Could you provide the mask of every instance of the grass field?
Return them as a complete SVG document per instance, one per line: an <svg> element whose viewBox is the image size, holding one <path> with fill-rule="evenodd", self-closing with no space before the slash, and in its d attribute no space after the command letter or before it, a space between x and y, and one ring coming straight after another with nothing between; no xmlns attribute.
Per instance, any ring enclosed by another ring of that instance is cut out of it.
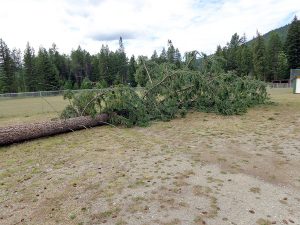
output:
<svg viewBox="0 0 300 225"><path fill-rule="evenodd" d="M270 93L275 104L252 108L246 115L225 117L220 115L194 112L189 113L186 118L180 118L167 122L156 122L146 128L126 128L99 127L0 148L0 224L160 224L165 225L188 224L234 224L238 225L300 224L300 95L293 95L289 89L271 89ZM10 124L21 121L34 121L48 118L51 114L36 114L25 118L20 114L13 117L6 116L1 119L1 124Z"/></svg>
<svg viewBox="0 0 300 225"><path fill-rule="evenodd" d="M0 100L0 126L3 126L11 124L27 122L32 122L37 121L41 119L49 119L60 116L59 114L64 108L68 104L68 100L64 100L62 96L56 96L52 97L42 97L44 98L37 97L33 97L12 99Z"/></svg>

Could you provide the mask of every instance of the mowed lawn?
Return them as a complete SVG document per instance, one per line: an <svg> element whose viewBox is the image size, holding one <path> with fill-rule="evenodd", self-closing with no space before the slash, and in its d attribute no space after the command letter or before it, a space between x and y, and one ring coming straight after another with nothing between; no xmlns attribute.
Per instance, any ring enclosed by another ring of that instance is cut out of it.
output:
<svg viewBox="0 0 300 225"><path fill-rule="evenodd" d="M190 224L206 224L219 225L232 224L241 225L300 224L300 95L293 95L290 89L271 89L270 93L274 104L256 107L244 115L238 116L223 116L214 114L191 112L184 118L180 118L167 122L154 122L147 128L114 128L109 126L99 127L31 141L0 148L0 224L130 224L159 224L163 225ZM34 121L49 118L50 114L35 114L25 118L22 114L11 117L2 118L1 124L11 124L17 121Z"/></svg>

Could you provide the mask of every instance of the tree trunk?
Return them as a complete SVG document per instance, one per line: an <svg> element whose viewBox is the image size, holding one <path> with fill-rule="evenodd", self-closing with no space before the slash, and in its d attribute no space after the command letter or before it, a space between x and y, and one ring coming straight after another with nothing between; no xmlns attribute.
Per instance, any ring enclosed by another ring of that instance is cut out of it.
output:
<svg viewBox="0 0 300 225"><path fill-rule="evenodd" d="M6 127L0 127L0 146L24 141L63 133L92 127L105 124L108 119L108 114L101 114L94 118L87 116L72 118L64 120L53 121L49 121L34 123L19 125L14 125Z"/></svg>

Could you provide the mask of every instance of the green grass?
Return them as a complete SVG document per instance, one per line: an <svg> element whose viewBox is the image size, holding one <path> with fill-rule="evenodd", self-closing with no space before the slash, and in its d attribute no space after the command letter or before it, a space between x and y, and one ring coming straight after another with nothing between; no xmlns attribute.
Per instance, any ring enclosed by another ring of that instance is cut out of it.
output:
<svg viewBox="0 0 300 225"><path fill-rule="evenodd" d="M26 98L18 99L0 100L0 117L27 116L31 116L37 114L59 111L60 111L65 107L68 102L64 100L62 96L55 96L51 97L46 97L42 98L38 97Z"/></svg>
<svg viewBox="0 0 300 225"><path fill-rule="evenodd" d="M42 97L44 98L36 97L24 98L10 99L0 100L0 126L3 125L11 124L30 121L37 121L41 119L47 119L57 117L58 115L64 108L68 103L68 101L64 100L62 96L54 96L52 97Z"/></svg>

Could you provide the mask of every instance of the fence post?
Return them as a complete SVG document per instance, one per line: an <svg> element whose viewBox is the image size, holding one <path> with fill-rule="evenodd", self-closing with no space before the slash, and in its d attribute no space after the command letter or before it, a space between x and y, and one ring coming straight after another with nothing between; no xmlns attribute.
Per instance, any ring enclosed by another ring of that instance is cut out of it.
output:
<svg viewBox="0 0 300 225"><path fill-rule="evenodd" d="M44 109L43 106L44 102L43 104L42 93L43 92L39 91L39 95L42 103L42 113L44 113Z"/></svg>

